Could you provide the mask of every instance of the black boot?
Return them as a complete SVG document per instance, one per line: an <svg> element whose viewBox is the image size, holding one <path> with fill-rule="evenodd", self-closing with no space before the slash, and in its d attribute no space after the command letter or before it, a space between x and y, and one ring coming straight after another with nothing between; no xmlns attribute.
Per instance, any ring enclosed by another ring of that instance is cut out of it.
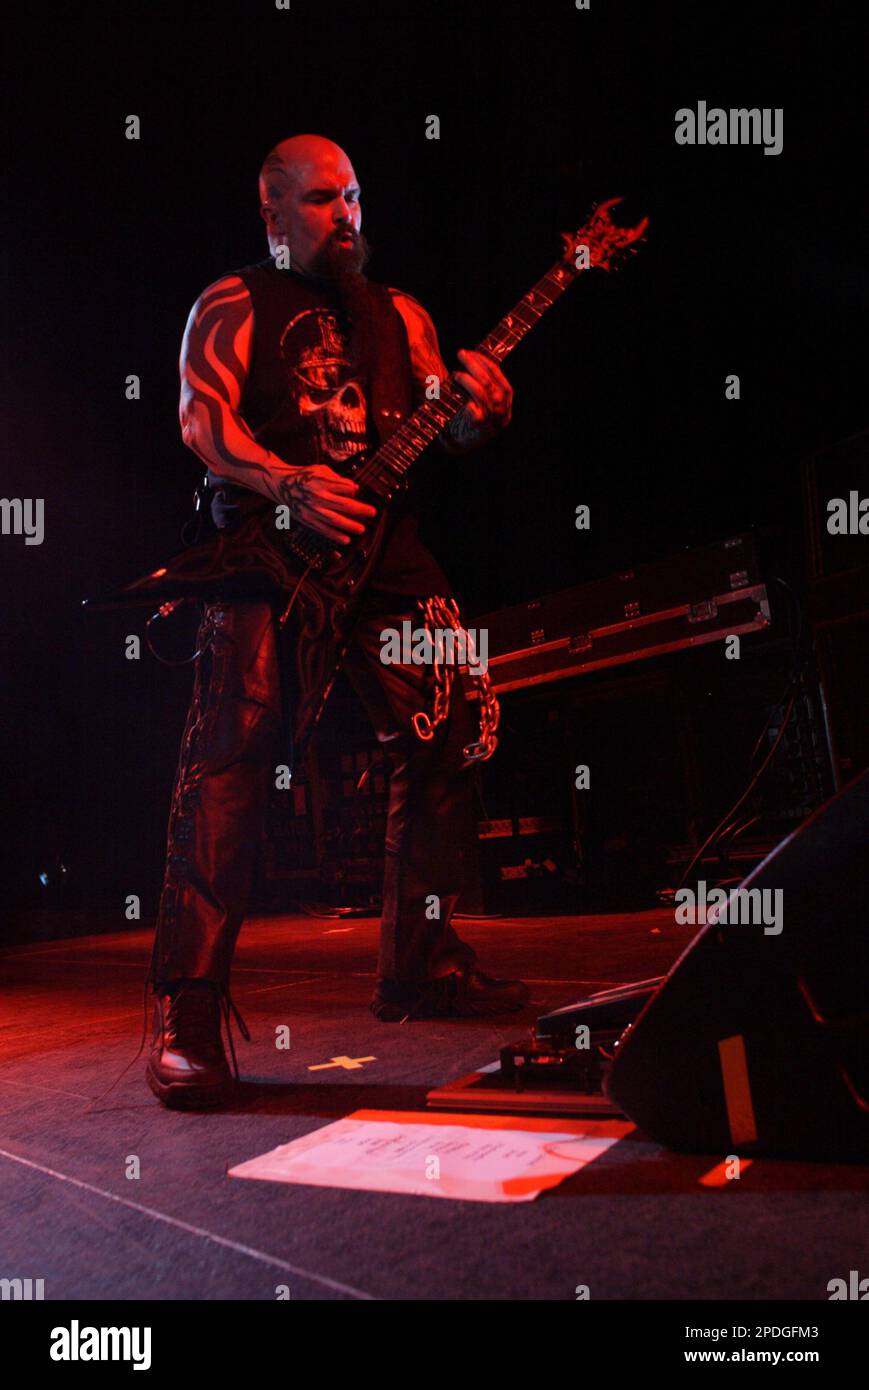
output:
<svg viewBox="0 0 869 1390"><path fill-rule="evenodd" d="M377 1019L386 1022L402 1022L406 1019L497 1016L521 1011L531 997L527 985L517 980L499 980L487 976L474 966L459 969L414 990L403 991L395 983L385 980L379 982L370 1006Z"/></svg>
<svg viewBox="0 0 869 1390"><path fill-rule="evenodd" d="M185 979L158 986L155 991L154 1034L146 1075L149 1086L162 1103L173 1108L208 1108L225 1104L232 1096L238 1071L229 1023L229 1007L233 1009L243 1035L249 1040L250 1034L224 989L213 981L202 979ZM222 1041L221 1020L225 1015L235 1075L230 1070Z"/></svg>

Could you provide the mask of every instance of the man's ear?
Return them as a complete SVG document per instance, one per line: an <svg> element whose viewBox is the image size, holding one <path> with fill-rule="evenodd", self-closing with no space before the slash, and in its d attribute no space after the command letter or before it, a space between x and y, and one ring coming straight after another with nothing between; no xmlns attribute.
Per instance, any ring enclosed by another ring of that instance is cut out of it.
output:
<svg viewBox="0 0 869 1390"><path fill-rule="evenodd" d="M260 209L260 213L264 221L269 232L274 235L280 235L282 232L278 212L269 204L263 204Z"/></svg>

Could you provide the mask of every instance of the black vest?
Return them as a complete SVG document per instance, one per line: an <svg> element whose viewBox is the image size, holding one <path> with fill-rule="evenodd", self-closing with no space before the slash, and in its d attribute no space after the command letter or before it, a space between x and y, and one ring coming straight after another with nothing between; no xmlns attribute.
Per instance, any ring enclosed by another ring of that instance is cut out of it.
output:
<svg viewBox="0 0 869 1390"><path fill-rule="evenodd" d="M387 287L367 280L368 303L367 366L357 366L351 353L351 326L330 283L277 268L273 257L236 271L251 296L254 320L251 359L239 411L258 442L290 465L327 464L338 472L347 472L356 454L383 442L414 409L417 396L405 326ZM449 592L446 579L417 534L413 488L394 503L388 533L370 588L420 595Z"/></svg>
<svg viewBox="0 0 869 1390"><path fill-rule="evenodd" d="M291 464L325 462L340 472L355 453L385 439L414 409L414 384L405 327L386 287L366 280L373 340L370 367L355 368L350 355L350 326L329 283L277 268L272 258L237 271L250 294L254 315L253 353L239 411L260 443Z"/></svg>

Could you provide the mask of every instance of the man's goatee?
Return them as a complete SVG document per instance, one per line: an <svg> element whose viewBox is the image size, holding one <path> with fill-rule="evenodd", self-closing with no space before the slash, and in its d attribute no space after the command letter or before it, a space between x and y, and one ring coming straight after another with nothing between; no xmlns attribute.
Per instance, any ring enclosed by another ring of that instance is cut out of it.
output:
<svg viewBox="0 0 869 1390"><path fill-rule="evenodd" d="M351 248L340 247L336 236L332 235L311 263L311 271L322 278L339 281L348 275L361 274L370 257L371 249L366 239L361 233L357 234L350 233L354 239Z"/></svg>

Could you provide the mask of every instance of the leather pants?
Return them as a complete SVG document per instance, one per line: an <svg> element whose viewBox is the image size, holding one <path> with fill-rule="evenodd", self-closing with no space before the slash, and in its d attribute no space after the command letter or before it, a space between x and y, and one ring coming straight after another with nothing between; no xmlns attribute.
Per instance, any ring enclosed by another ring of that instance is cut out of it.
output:
<svg viewBox="0 0 869 1390"><path fill-rule="evenodd" d="M227 987L235 943L247 909L269 792L281 754L281 736L285 723L279 644L292 640L277 625L269 602L250 601L206 605L200 629L194 689L185 729L170 812L166 866L149 977L155 987L183 977L206 978ZM462 886L465 856L473 840L472 769L463 767L463 747L477 735L467 702L456 681L449 717L429 743L419 740L411 725L412 714L427 707L426 689L431 673L426 665L384 665L380 660L381 630L421 619L413 599L369 595L344 660L344 669L367 710L383 752L390 781L378 978L410 989L475 961L474 951L457 936L450 921Z"/></svg>

